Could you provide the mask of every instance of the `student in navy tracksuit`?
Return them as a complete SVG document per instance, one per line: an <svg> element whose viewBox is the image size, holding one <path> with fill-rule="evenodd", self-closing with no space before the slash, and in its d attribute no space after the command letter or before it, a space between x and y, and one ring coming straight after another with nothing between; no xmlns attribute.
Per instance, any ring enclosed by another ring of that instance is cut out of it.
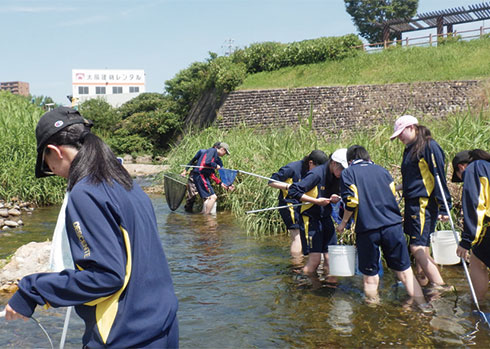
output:
<svg viewBox="0 0 490 349"><path fill-rule="evenodd" d="M412 271L406 242L402 228L402 219L395 196L395 187L392 177L386 169L373 163L366 149L361 146L356 145L348 148L347 153L348 168L342 171L341 182L341 194L345 209L342 221L337 228L337 232L342 232L352 215L354 215L357 251L358 253L359 269L363 275L364 291L368 302L378 302L379 266L380 255L379 248L380 246L385 259L389 267L394 270L398 277L404 284L408 294L420 303L425 303L423 292Z"/></svg>
<svg viewBox="0 0 490 349"><path fill-rule="evenodd" d="M436 264L430 255L429 247L430 241L430 234L434 231L438 219L446 222L449 218L443 199L443 194L451 208L451 198L447 187L444 166L445 155L443 151L436 141L432 139L430 131L424 126L418 124L418 120L410 115L403 115L395 123L395 131L390 139L397 138L406 145L401 166L402 178L402 186L397 186L397 190L402 189L405 201L404 224L404 232L410 236L410 250L415 259L417 276L421 285L425 286L430 282L430 287L442 289L444 285L444 281ZM438 173L444 189L442 194L435 180L436 173ZM434 166L434 159L437 166Z"/></svg>
<svg viewBox="0 0 490 349"><path fill-rule="evenodd" d="M66 229L75 268L53 273L39 273L26 276L19 283L19 290L12 296L6 308L6 320L25 319L32 315L37 305L60 307L75 306L76 312L84 321L86 326L82 341L84 347L111 347L118 348L139 347L178 347L177 301L162 244L158 231L156 219L150 199L133 180L106 144L90 131L91 124L72 108L59 107L43 115L36 128L38 154L35 173L38 178L54 174L68 179L68 202L66 208Z"/></svg>
<svg viewBox="0 0 490 349"><path fill-rule="evenodd" d="M490 153L479 149L469 151L464 151L457 153L452 162L453 166L453 173L452 182L463 182L462 204L464 219L464 229L462 234L462 238L457 249L457 255L466 260L471 249L471 255L469 256L470 266L470 274L477 298L483 300L489 285L488 267L490 269Z"/></svg>
<svg viewBox="0 0 490 349"><path fill-rule="evenodd" d="M299 201L288 196L287 185L300 181L312 167L312 165L317 166L323 164L328 161L328 157L322 150L313 150L310 154L299 161L292 162L280 168L276 173L272 174L271 178L282 183L269 181L269 186L280 189L278 200L278 206L290 206L286 208L279 209L279 212L290 234L291 242L290 252L293 257L301 256L302 248L299 227L299 209L292 206L299 203Z"/></svg>
<svg viewBox="0 0 490 349"><path fill-rule="evenodd" d="M214 174L215 170L220 169L222 165L220 157L230 153L228 144L221 142L216 148L212 147L202 152L197 162L198 168L194 168L191 173L198 192L201 197L204 201L202 213L206 214L210 214L216 202L217 197L212 186L211 187L210 179ZM233 190L233 186L228 187L220 181L219 183L226 189Z"/></svg>
<svg viewBox="0 0 490 349"><path fill-rule="evenodd" d="M343 168L347 166L347 162L345 157L346 149L338 149L332 155L329 161L323 165L315 166L309 171L301 181L287 185L288 191L288 195L300 201L311 203L306 205L300 206L300 233L303 251L303 255L309 255L307 264L303 267L303 272L307 274L315 273L321 262L321 256L324 255L325 263L324 265L325 273L328 274L328 245L335 245L337 242L334 225L331 216L331 210L330 202L337 203L340 199L339 192L340 194L339 179Z"/></svg>
<svg viewBox="0 0 490 349"><path fill-rule="evenodd" d="M186 203L184 207L186 212L193 212L193 206L195 202L198 192L192 175L189 175L187 183L186 199ZM186 177L188 173L192 172L192 168L189 167L196 165L198 161L201 156L207 149L200 149L189 162L186 168L182 171L181 176ZM216 176L214 172L213 172L210 177L217 185L221 185L221 180ZM221 168L223 165L220 157L218 157L216 162ZM217 148L221 142L216 142L213 146L213 148Z"/></svg>

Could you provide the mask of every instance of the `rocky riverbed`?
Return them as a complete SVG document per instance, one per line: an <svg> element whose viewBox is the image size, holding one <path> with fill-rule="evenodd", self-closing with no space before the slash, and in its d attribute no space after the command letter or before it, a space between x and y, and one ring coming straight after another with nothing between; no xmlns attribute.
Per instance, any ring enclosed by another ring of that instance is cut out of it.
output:
<svg viewBox="0 0 490 349"><path fill-rule="evenodd" d="M27 202L20 202L15 198L10 202L6 202L0 199L0 230L7 230L12 228L16 228L23 225L22 214L31 214L34 209L33 205Z"/></svg>

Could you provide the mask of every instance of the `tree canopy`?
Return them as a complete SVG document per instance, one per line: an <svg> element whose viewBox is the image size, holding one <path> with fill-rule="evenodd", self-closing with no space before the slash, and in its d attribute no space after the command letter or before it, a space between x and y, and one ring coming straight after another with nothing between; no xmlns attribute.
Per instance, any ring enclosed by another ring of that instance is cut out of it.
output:
<svg viewBox="0 0 490 349"><path fill-rule="evenodd" d="M375 24L380 23L390 19L403 18L410 18L415 15L418 7L418 0L344 0L347 12L351 16L354 23L358 29L361 36L371 43L380 42L383 40L383 28ZM395 34L390 33L390 40L395 39Z"/></svg>

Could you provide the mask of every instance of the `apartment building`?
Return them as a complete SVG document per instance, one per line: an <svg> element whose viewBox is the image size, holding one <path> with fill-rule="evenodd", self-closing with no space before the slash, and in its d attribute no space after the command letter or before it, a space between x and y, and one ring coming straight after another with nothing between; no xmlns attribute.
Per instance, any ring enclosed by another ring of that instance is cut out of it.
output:
<svg viewBox="0 0 490 349"><path fill-rule="evenodd" d="M6 90L11 92L11 93L25 96L29 96L30 92L29 87L29 83L25 82L17 81L11 81L9 82L0 82L0 90Z"/></svg>

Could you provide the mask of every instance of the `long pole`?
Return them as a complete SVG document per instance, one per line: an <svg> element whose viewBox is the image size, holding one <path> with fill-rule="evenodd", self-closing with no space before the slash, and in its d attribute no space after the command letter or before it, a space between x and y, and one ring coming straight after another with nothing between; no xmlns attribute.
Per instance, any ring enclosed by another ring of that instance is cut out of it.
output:
<svg viewBox="0 0 490 349"><path fill-rule="evenodd" d="M450 223L456 243L459 244L459 239L455 229L454 223L451 215L447 201L443 188L441 180L437 171L437 167L433 153L432 155L432 159L435 170L436 181L437 181L443 200L446 210L449 216ZM478 312L484 321L489 325L488 321L484 313L480 309L478 301L476 295L466 263L466 261L461 257L461 262L463 265L467 280L469 285L473 300L476 306Z"/></svg>
<svg viewBox="0 0 490 349"><path fill-rule="evenodd" d="M308 202L303 202L305 203L300 203L296 204L286 205L274 207L272 207L261 209L253 210L244 212L247 214L261 212L266 211L279 209L293 207L309 204L312 204Z"/></svg>
<svg viewBox="0 0 490 349"><path fill-rule="evenodd" d="M280 183L284 183L285 185L285 182L284 182L267 177L263 176L253 173L241 170L237 170L224 168L219 168L222 170L235 171L235 172L247 174L253 176L264 179L274 182ZM180 165L181 167L200 168L206 168L213 169L215 168L203 166L185 165Z"/></svg>

